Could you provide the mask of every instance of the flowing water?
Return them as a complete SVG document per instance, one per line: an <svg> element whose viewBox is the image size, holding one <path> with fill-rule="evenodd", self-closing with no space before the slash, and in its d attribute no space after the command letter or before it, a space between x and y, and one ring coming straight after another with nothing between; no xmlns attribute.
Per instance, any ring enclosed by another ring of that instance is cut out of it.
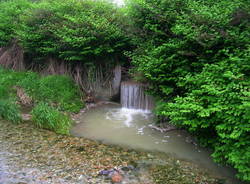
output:
<svg viewBox="0 0 250 184"><path fill-rule="evenodd" d="M144 91L146 86L140 83L132 82L122 82L121 87L121 103L123 107L131 109L136 109L149 110L153 109L154 105L153 98L145 93Z"/></svg>
<svg viewBox="0 0 250 184"><path fill-rule="evenodd" d="M109 144L114 144L137 149L167 153L179 159L187 160L199 165L218 177L225 177L229 179L228 183L235 184L239 182L232 182L234 173L231 169L219 166L213 162L210 156L210 152L198 146L189 134L182 130L173 130L165 133L152 129L154 120L152 114L147 111L123 108L118 105L104 105L90 110L81 116L81 123L77 124L72 130L72 134L78 136L82 136L90 139L102 141Z"/></svg>
<svg viewBox="0 0 250 184"><path fill-rule="evenodd" d="M174 130L166 132L162 132L155 130L154 119L152 113L150 113L154 106L153 98L150 96L145 94L144 92L146 85L134 82L121 82L121 105L118 104L114 105L103 105L93 109L91 109L85 113L80 118L80 123L73 128L71 134L78 136L82 136L90 139L102 141L109 144L115 144L132 148L165 153L179 159L187 160L199 165L211 173L219 177L223 177L228 179L228 183L233 184L239 183L238 181L233 179L234 172L231 169L219 166L213 162L210 156L210 152L198 146L190 135L186 132L182 130Z"/></svg>

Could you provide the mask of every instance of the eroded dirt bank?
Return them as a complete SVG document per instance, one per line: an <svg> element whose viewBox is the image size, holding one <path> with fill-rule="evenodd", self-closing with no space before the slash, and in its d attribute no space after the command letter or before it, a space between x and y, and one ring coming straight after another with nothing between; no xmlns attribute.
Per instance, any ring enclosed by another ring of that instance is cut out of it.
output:
<svg viewBox="0 0 250 184"><path fill-rule="evenodd" d="M26 123L18 125L14 125L8 122L0 120L0 184L52 184L83 184L91 183L95 184L108 183L112 182L110 176L100 176L100 171L117 168L118 169L126 169L119 171L122 177L122 184L154 184L196 184L218 184L222 182L203 172L203 169L196 166L190 163L157 154L145 152L141 152L116 146L107 145L97 142L82 138L58 135L49 131L35 128L32 124Z"/></svg>

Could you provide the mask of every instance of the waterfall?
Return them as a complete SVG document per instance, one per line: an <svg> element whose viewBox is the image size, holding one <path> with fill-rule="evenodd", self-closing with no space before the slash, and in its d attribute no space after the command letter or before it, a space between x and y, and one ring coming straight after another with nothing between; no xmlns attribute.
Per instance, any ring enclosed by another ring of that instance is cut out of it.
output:
<svg viewBox="0 0 250 184"><path fill-rule="evenodd" d="M121 101L122 107L128 108L131 109L136 109L149 110L153 109L154 105L153 99L152 96L145 94L145 85L140 83L132 82L122 82L121 85Z"/></svg>

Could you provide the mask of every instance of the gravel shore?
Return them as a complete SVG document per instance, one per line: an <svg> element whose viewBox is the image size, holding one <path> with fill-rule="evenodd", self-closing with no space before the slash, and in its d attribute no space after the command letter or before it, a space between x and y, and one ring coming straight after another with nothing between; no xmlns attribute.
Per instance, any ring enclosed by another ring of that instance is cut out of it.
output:
<svg viewBox="0 0 250 184"><path fill-rule="evenodd" d="M166 155L133 150L110 145L106 145L102 143L82 138L58 135L52 132L34 127L31 122L28 122L17 125L1 120L0 121L0 184L83 184L87 183L98 184L107 184L112 183L110 177L100 176L100 171L113 169L117 169L122 176L122 180L121 184L193 184L213 184L220 183L217 179L203 172L201 168L188 162L177 160ZM129 170L125 168L133 168Z"/></svg>

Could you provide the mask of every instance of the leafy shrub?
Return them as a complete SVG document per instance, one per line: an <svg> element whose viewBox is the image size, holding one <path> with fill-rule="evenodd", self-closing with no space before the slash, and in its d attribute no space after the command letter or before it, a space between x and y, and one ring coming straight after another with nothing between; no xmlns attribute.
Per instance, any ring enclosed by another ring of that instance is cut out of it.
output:
<svg viewBox="0 0 250 184"><path fill-rule="evenodd" d="M6 70L0 69L0 94L6 97L15 97L16 95L15 91L12 86L19 86L23 88L28 95L38 102L47 102L53 104L57 107L64 111L77 112L85 105L81 100L80 91L78 88L70 78L65 76L58 76L56 75L52 76L40 77L37 73L31 72L17 72L10 70Z"/></svg>
<svg viewBox="0 0 250 184"><path fill-rule="evenodd" d="M24 72L18 72L11 70L6 70L8 69L4 70L2 70L4 69L0 70L0 85L6 89L9 89L15 85L26 77L26 73Z"/></svg>
<svg viewBox="0 0 250 184"><path fill-rule="evenodd" d="M36 93L39 93L38 89L39 89L40 78L41 78L38 73L28 71L26 72L25 73L25 77L21 80L19 80L16 84L16 85L21 87L26 90L24 91L27 92L29 96L35 97Z"/></svg>
<svg viewBox="0 0 250 184"><path fill-rule="evenodd" d="M204 65L207 64L215 63L228 57L226 52L233 52L234 49L245 49L249 41L248 35L249 33L249 19L250 15L247 13L250 8L244 0L240 1L230 1L222 0L215 3L212 1L200 1L192 0L188 1L170 0L134 0L129 3L128 11L135 26L134 30L134 40L137 44L139 48L130 55L135 68L136 72L144 74L144 77L152 84L152 88L155 95L167 100L177 95L181 95L185 92L185 88L177 86L179 79L190 73L201 72ZM235 19L239 20L237 24L234 24Z"/></svg>
<svg viewBox="0 0 250 184"><path fill-rule="evenodd" d="M34 4L32 8L26 11L25 15L22 15L20 29L17 30L18 37L24 48L26 53L33 59L39 60L46 59L49 57L66 60L67 61L79 61L88 64L92 64L96 61L107 62L112 61L111 57L123 57L123 50L128 50L129 40L123 28L121 23L126 21L122 13L117 9L113 3L106 1L98 1L86 0L82 1L68 0L56 0L52 1L46 0Z"/></svg>
<svg viewBox="0 0 250 184"><path fill-rule="evenodd" d="M19 106L15 103L15 97L16 95L13 86L17 85L21 87L34 99L38 102L38 105L34 108L32 112L33 118L37 126L49 129L62 134L68 134L69 128L71 124L70 118L53 107L49 106L46 102L47 102L63 111L78 112L83 105L81 101L80 92L78 88L70 78L65 76L52 76L40 77L37 73L31 72L17 72L10 70L0 69L0 117L2 118L16 123L21 121L20 110Z"/></svg>
<svg viewBox="0 0 250 184"><path fill-rule="evenodd" d="M66 115L60 112L54 108L45 103L41 102L43 103L39 103L32 111L32 119L37 126L41 128L43 128L54 131L57 133L62 134L69 134L69 129L72 123L70 118Z"/></svg>
<svg viewBox="0 0 250 184"><path fill-rule="evenodd" d="M15 104L14 100L8 99L1 99L0 97L0 117L6 120L10 121L14 123L18 123L21 122L20 109L17 104Z"/></svg>
<svg viewBox="0 0 250 184"><path fill-rule="evenodd" d="M25 79L26 75L26 73L24 72L16 72L12 70L2 69L0 69L0 98L6 99L11 98L15 98L16 96L16 92L14 88L13 87L15 86L23 80ZM32 82L34 81L30 81L30 83Z"/></svg>
<svg viewBox="0 0 250 184"><path fill-rule="evenodd" d="M200 137L202 144L211 145L214 149L213 157L216 161L225 162L234 166L239 172L238 176L246 181L250 180L250 170L249 166L250 160L250 139L249 135L250 127L250 93L249 89L250 83L250 79L239 72L239 67L236 67L235 63L226 61L211 65L206 65L201 73L193 76L192 75L186 76L183 82L189 86L189 91L184 97L176 97L174 103L162 103L158 110L159 115L169 116L171 118L171 122L179 126L185 127Z"/></svg>
<svg viewBox="0 0 250 184"><path fill-rule="evenodd" d="M170 118L171 122L179 126L186 128L194 134L198 136L202 143L213 148L214 152L213 157L218 161L230 164L239 171L238 175L242 180L250 181L249 169L250 157L250 141L249 136L250 126L249 104L250 68L249 61L250 57L249 53L250 15L250 4L243 0L237 1L229 1L225 0L215 1L210 0L206 1L190 0L186 1L172 0L130 0L128 6L128 12L135 26L133 40L137 43L138 47L134 52L129 54L134 65L134 72L142 74L147 81L151 84L151 93L160 99L155 111L158 116Z"/></svg>
<svg viewBox="0 0 250 184"><path fill-rule="evenodd" d="M70 78L65 76L51 75L53 76L48 76L41 78L39 82L39 86L36 91L35 98L39 101L41 101L51 103L55 103L60 109L61 110L66 111L77 112L84 106L83 102L81 102L80 92L78 88Z"/></svg>
<svg viewBox="0 0 250 184"><path fill-rule="evenodd" d="M0 1L1 10L0 13L0 47L7 46L12 40L17 38L16 36L16 32L19 28L20 24L20 16L26 9L30 8L31 4L29 0L12 0L10 1Z"/></svg>
<svg viewBox="0 0 250 184"><path fill-rule="evenodd" d="M0 99L5 99L9 97L9 95L8 91L4 86L0 86Z"/></svg>

